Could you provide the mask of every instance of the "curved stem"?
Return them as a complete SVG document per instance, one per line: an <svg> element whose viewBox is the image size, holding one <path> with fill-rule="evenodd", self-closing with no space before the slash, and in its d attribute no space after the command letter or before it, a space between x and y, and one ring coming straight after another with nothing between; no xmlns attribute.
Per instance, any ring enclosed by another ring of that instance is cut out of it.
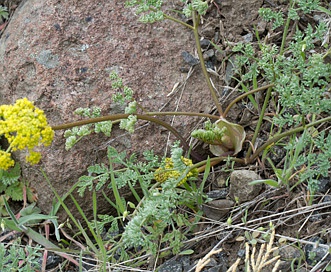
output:
<svg viewBox="0 0 331 272"><path fill-rule="evenodd" d="M267 89L271 87L274 87L274 84L272 83L250 91L245 93L244 93L236 98L228 105L223 114L224 119L225 118L230 109L239 101L243 99L244 98L249 95L257 92L260 91Z"/></svg>
<svg viewBox="0 0 331 272"><path fill-rule="evenodd" d="M209 159L210 163L210 166L213 166L223 161L227 160L234 161L241 164L245 164L245 161L246 160L234 157L219 156L221 157L217 157L211 158ZM194 164L190 169L197 168L199 173L203 172L205 170L206 166L206 164L208 160L203 160L198 163Z"/></svg>
<svg viewBox="0 0 331 272"><path fill-rule="evenodd" d="M252 152L252 148L254 145L260 131L260 127L261 127L264 116L264 114L269 103L269 101L271 94L272 87L269 87L265 98L264 101L263 106L260 113L259 114L259 119L255 129L253 137L251 142L253 143L250 145L246 155L246 158L249 158Z"/></svg>
<svg viewBox="0 0 331 272"><path fill-rule="evenodd" d="M245 163L248 164L252 162L262 151L270 145L278 141L283 138L302 131L307 128L312 127L313 127L322 123L331 121L331 117L326 117L311 123L304 125L306 126L301 126L290 130L275 136L270 139L257 149L249 159L245 159Z"/></svg>
<svg viewBox="0 0 331 272"><path fill-rule="evenodd" d="M181 24L181 25L186 27L192 30L194 30L194 28L190 25L184 22L169 15L163 14L164 18L168 19L177 23Z"/></svg>
<svg viewBox="0 0 331 272"><path fill-rule="evenodd" d="M204 113L188 112L147 112L143 114L146 115L150 115L154 116L155 115L163 116L168 115L173 115L190 116L198 116L207 118L212 119L218 120L219 118L219 116Z"/></svg>
<svg viewBox="0 0 331 272"><path fill-rule="evenodd" d="M212 84L204 61L202 52L200 44L200 37L198 31L198 25L199 25L197 12L193 10L192 14L193 24L193 31L195 39L196 47L200 62L203 74L205 78L213 100L218 111L221 117L222 115L223 117L223 111L221 106L219 102L214 88Z"/></svg>
<svg viewBox="0 0 331 272"><path fill-rule="evenodd" d="M68 129L73 127L85 125L95 123L106 121L111 121L123 119L128 118L129 114L116 114L114 115L110 115L99 117L87 119L60 125L52 126L53 131L54 130L59 130ZM167 123L163 121L153 117L145 115L139 114L134 114L136 115L138 119L143 120L149 121L160 125L164 127L175 135L180 141L186 151L189 151L190 148L188 144L178 131L173 127ZM201 161L201 157L197 154L191 150L191 155L196 159Z"/></svg>

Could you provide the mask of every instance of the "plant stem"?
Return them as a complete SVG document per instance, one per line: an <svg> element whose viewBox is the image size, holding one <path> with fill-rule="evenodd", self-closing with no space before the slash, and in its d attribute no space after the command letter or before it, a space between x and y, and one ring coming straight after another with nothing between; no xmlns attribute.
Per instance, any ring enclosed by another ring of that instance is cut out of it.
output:
<svg viewBox="0 0 331 272"><path fill-rule="evenodd" d="M160 116L171 115L190 116L198 116L207 118L212 119L218 120L219 118L219 116L204 113L188 112L147 112L143 114L145 115L152 116L156 115Z"/></svg>
<svg viewBox="0 0 331 272"><path fill-rule="evenodd" d="M272 83L250 91L245 93L244 93L236 98L228 105L223 114L223 117L226 118L226 116L231 108L239 101L248 96L259 91L261 91L267 89L271 87L274 87L274 84Z"/></svg>
<svg viewBox="0 0 331 272"><path fill-rule="evenodd" d="M169 15L163 14L164 18L165 18L180 24L184 26L185 27L190 28L188 29L195 30L193 29L195 28L190 25L184 22Z"/></svg>
<svg viewBox="0 0 331 272"><path fill-rule="evenodd" d="M163 13L164 18L165 18L180 24L192 30L194 34L196 46L197 51L201 66L203 74L207 82L208 87L212 96L212 98L221 117L222 115L223 117L223 111L221 106L218 100L217 95L214 88L212 84L207 70L205 64L200 44L200 37L198 32L198 28L199 24L198 17L199 17L196 11L192 11L193 26L190 25L185 23L180 20L168 15L164 14Z"/></svg>
<svg viewBox="0 0 331 272"><path fill-rule="evenodd" d="M283 133L277 135L273 137L266 142L254 152L252 156L248 159L245 159L245 164L249 164L250 163L266 148L270 145L278 141L283 138L302 131L306 129L306 128L313 127L322 123L325 123L331 121L331 116L325 118L323 118L314 122L304 125L306 126L301 126L290 130Z"/></svg>
<svg viewBox="0 0 331 272"><path fill-rule="evenodd" d="M251 141L252 144L250 145L246 155L246 158L249 158L252 152L252 149L254 145L260 131L260 127L261 127L264 116L264 114L269 103L269 100L271 95L272 87L269 87L265 98L264 101L263 106L259 115L259 119L255 129L253 137Z"/></svg>
<svg viewBox="0 0 331 272"><path fill-rule="evenodd" d="M129 118L130 114L116 114L114 115L109 115L100 117L92 118L74 122L59 125L53 126L52 127L53 130L60 130L72 128L78 126L80 126L95 123L106 121L111 121ZM179 139L185 150L186 151L188 152L190 148L188 144L178 131L172 126L165 122L161 120L147 115L139 114L134 114L136 115L138 119L147 121L155 123L164 127L171 132ZM201 157L197 154L191 150L191 153L194 158L201 161Z"/></svg>
<svg viewBox="0 0 331 272"><path fill-rule="evenodd" d="M290 23L291 20L289 16L287 16L287 20L284 28L283 34L282 41L280 49L280 53L278 54L283 55L284 51L284 50L286 39L287 36ZM293 1L291 0L290 3L291 8L292 8L294 4L294 2L292 6L292 3Z"/></svg>
<svg viewBox="0 0 331 272"><path fill-rule="evenodd" d="M200 37L198 32L198 28L199 24L197 12L193 10L192 14L193 24L193 31L195 39L196 47L201 66L203 74L205 78L213 100L218 111L221 117L222 115L223 117L223 111L221 106L218 100L217 95L214 88L212 84L204 61L202 52L200 44Z"/></svg>

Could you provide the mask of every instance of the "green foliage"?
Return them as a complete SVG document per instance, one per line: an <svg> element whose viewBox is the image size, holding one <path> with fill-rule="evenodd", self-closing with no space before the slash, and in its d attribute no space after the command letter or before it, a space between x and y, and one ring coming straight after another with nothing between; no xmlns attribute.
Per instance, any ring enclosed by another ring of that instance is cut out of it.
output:
<svg viewBox="0 0 331 272"><path fill-rule="evenodd" d="M271 122L273 126L278 128L278 131L288 130L290 135L291 129L309 122L306 117L313 116L313 122L325 114L329 115L331 110L331 100L328 96L330 80L331 65L325 61L325 55L315 52L315 47L323 43L328 31L326 24L321 22L315 27L308 25L304 31L295 28L293 37L288 43L286 40L289 22L292 20L297 21L300 17L299 12L308 13L319 8L319 1L311 0L290 1L290 6L285 23L284 14L264 8L259 11L262 18L273 23L273 29L285 25L283 40L281 46L259 42L258 52L251 44L244 44L240 43L234 46L233 50L236 54L234 66L242 85L250 85L258 76L274 84L274 91L277 96L277 111ZM289 144L284 147L287 151L283 169L276 169L271 160L267 159L272 166L278 181L266 180L265 183L284 185L289 189L293 189L296 185L302 182L307 182L309 190L313 193L317 188L319 178L325 176L330 167L329 162L331 155L329 148L329 136L315 130L313 135L312 129L306 129L303 135L292 138ZM289 180L296 172L298 179L294 186L289 187ZM267 154L269 147L263 153Z"/></svg>
<svg viewBox="0 0 331 272"><path fill-rule="evenodd" d="M265 20L268 22L270 21L274 21L273 22L272 28L273 30L283 25L284 24L284 20L283 15L281 12L276 12L272 10L269 8L260 8L259 11L260 16Z"/></svg>
<svg viewBox="0 0 331 272"><path fill-rule="evenodd" d="M1 6L0 7L0 19L1 17L3 18L7 20L8 20L8 14L9 16L8 11L7 7Z"/></svg>
<svg viewBox="0 0 331 272"><path fill-rule="evenodd" d="M164 19L163 14L164 13L160 10L162 6L163 2L162 0L129 0L131 1L126 1L126 6L129 7L136 7L136 14L140 15L139 21L146 23L151 23L162 20Z"/></svg>
<svg viewBox="0 0 331 272"><path fill-rule="evenodd" d="M6 170L0 170L0 194L1 200L4 196L6 199L10 199L14 201L22 201L24 196L24 190L26 193L27 199L30 203L35 201L35 197L30 188L23 182L19 180L21 176L21 171L20 164L16 163L14 167L10 169ZM0 200L0 215L8 215L4 208L4 202Z"/></svg>
<svg viewBox="0 0 331 272"><path fill-rule="evenodd" d="M129 102L133 100L133 90L127 86L126 87L123 83L123 81L116 72L111 72L109 76L109 77L112 82L112 87L116 92L117 93L113 94L112 99L115 103L120 103L118 104L124 105L128 102Z"/></svg>
<svg viewBox="0 0 331 272"><path fill-rule="evenodd" d="M8 186L18 181L21 175L20 163L16 163L15 166L8 170L0 170L0 185ZM1 188L0 191L1 193Z"/></svg>
<svg viewBox="0 0 331 272"><path fill-rule="evenodd" d="M177 207L183 205L195 209L198 204L202 204L206 199L203 192L203 186L198 188L193 183L191 188L188 184L185 189L177 187L178 183L183 177L181 176L177 178L170 177L159 186L155 186L154 175L156 168L160 166L160 159L154 155L152 151L147 151L143 153L144 159L139 161L134 154L127 158L126 152L118 152L114 147L108 147L107 155L109 160L109 165L99 164L88 167L88 175L80 177L78 185L81 196L86 189L93 190L100 190L105 186L111 187L114 191L116 203L110 202L110 204L118 210L118 214L124 219L129 220L125 225L123 234L119 234L118 231L119 220L121 217L116 218L112 216L98 216L99 220L94 222L91 226L101 232L104 226L109 224L112 226L108 232L109 239L113 242L116 236L121 236L120 241L116 242L117 246L123 249L140 248L142 253L151 253L156 255L159 243L164 243L171 247L174 254L179 253L186 236L190 231L191 226L199 220L201 214L199 211L195 217L195 222L191 223L187 214L178 212ZM181 159L183 155L183 151L177 144L172 147L172 157L175 169L180 169L184 177L190 171L190 167L186 166ZM120 195L119 190L125 186L130 188L138 203L138 205L131 203L126 204L124 199ZM130 206L133 212L129 213L126 209L120 208L118 203L122 201L125 206ZM135 190L138 185L142 192L140 197ZM121 250L121 258L129 258L125 252ZM207 180L207 174L204 180Z"/></svg>
<svg viewBox="0 0 331 272"><path fill-rule="evenodd" d="M221 140L225 133L226 127L220 128L214 123L210 123L212 122L209 120L204 123L204 129L199 129L192 132L191 135L194 138L196 138L206 143L211 144L218 144L222 142Z"/></svg>
<svg viewBox="0 0 331 272"><path fill-rule="evenodd" d="M191 136L200 140L206 143L210 144L210 151L216 156L226 156L229 152L232 154L236 154L241 151L243 142L246 136L246 134L243 127L240 125L226 121L224 118L221 118L214 123L212 123L209 121L205 122L205 128L196 130L191 133Z"/></svg>
<svg viewBox="0 0 331 272"><path fill-rule="evenodd" d="M185 175L190 169L182 162L182 149L175 145L172 149L172 157L175 169L183 169L183 175L177 178L169 177L167 181L162 183L160 188L151 188L141 204L135 211L134 215L126 226L122 236L124 245L128 248L133 247L137 248L141 247L148 253L156 254L160 242L166 242L172 249L173 254L179 254L183 242L186 238L185 236L189 231L192 224L189 222L187 214L178 213L176 209L178 205L184 205L191 208L197 204L196 199L192 190L178 188L177 186ZM200 212L195 215L197 222L202 214ZM182 231L178 229L185 227Z"/></svg>
<svg viewBox="0 0 331 272"><path fill-rule="evenodd" d="M170 17L162 11L162 6L164 1L160 0L130 0L126 2L126 7L135 7L135 14L140 15L139 20L144 23L153 23L157 21L160 21L166 18ZM189 1L182 0L185 4L181 12L187 17L191 17L192 13L196 11L200 15L204 15L208 8L208 1L200 0L195 0Z"/></svg>
<svg viewBox="0 0 331 272"><path fill-rule="evenodd" d="M32 247L29 245L24 246L24 248L19 244L21 244L20 240L17 240L7 248L3 243L0 243L0 271L5 272L19 271L20 272L33 272L40 268L41 266L39 262L42 256L41 250L41 246L38 245L34 247Z"/></svg>
<svg viewBox="0 0 331 272"><path fill-rule="evenodd" d="M127 160L125 151L120 153L114 148L109 146L107 150L107 156L110 163L125 166L119 170L114 170L113 173L115 178L116 184L119 189L128 186L135 186L137 182L141 185L146 188L150 185L154 175L155 166L159 165L159 158L153 154L153 151L147 151L143 153L145 161L138 161L135 155L130 156ZM101 164L95 164L95 165L88 167L88 175L85 175L79 178L78 191L82 197L86 189L91 190L95 188L97 191L103 188L106 183L108 187L111 187L110 179L112 170L109 165Z"/></svg>
<svg viewBox="0 0 331 272"><path fill-rule="evenodd" d="M104 122L100 122L93 124L89 124L78 127L78 126L72 128L65 131L64 136L66 140L65 146L66 150L69 150L85 136L89 135L93 132L98 133L102 133L109 137L112 129L112 122L110 121L102 121ZM95 107L91 109L89 108L80 108L76 109L74 113L80 116L90 118L100 117L101 113L101 109L99 107Z"/></svg>

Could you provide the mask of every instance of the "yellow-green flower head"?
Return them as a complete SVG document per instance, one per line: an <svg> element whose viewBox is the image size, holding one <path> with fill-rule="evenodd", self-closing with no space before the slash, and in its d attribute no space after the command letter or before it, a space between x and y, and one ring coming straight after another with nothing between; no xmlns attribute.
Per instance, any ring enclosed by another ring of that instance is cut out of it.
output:
<svg viewBox="0 0 331 272"><path fill-rule="evenodd" d="M179 178L182 174L182 173L174 169L174 165L172 159L170 158L166 158L165 160L165 164L164 166L157 169L154 174L154 177L156 181L161 183L166 181L167 179L171 178L175 178L175 179ZM186 182L188 178L193 177L197 177L198 175L198 170L194 167L186 176L186 177L181 180L177 185L178 187ZM193 166L192 160L185 158L182 155L181 159L185 165L189 166Z"/></svg>
<svg viewBox="0 0 331 272"><path fill-rule="evenodd" d="M1 169L6 170L11 167L14 166L15 162L14 161L11 157L11 154L2 150L0 150L0 167Z"/></svg>
<svg viewBox="0 0 331 272"><path fill-rule="evenodd" d="M26 158L27 161L33 164L38 163L40 159L40 154L33 151L34 148L42 144L46 146L50 145L54 136L54 132L47 122L47 118L42 110L34 106L35 105L26 98L15 101L17 102L13 105L0 105L0 135L4 135L7 139L9 144L9 149L6 151L12 151L28 149L29 154ZM0 168L5 169L7 166L0 161ZM11 154L4 152L7 154Z"/></svg>

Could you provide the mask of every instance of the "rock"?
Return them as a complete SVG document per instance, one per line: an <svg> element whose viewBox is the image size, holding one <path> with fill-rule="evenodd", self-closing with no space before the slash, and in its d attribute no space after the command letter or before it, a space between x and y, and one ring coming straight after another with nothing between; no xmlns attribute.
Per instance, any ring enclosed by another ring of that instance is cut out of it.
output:
<svg viewBox="0 0 331 272"><path fill-rule="evenodd" d="M201 48L205 49L208 48L211 43L210 44L210 40L206 39L202 39L200 42L200 44Z"/></svg>
<svg viewBox="0 0 331 272"><path fill-rule="evenodd" d="M244 249L239 249L237 255L239 258L244 258L246 254L246 250Z"/></svg>
<svg viewBox="0 0 331 272"><path fill-rule="evenodd" d="M196 70L186 82L186 88L178 106L174 95L167 97L176 82L186 81L186 76L179 72L179 67L182 62L181 53L184 49L193 53L194 43L190 31L170 21L147 25L139 23L132 10L124 8L124 2L120 0L109 1L103 0L80 1L72 0L50 0L46 1L31 0L22 2L15 12L1 38L0 45L0 104L12 103L19 98L26 97L30 100L35 101L35 105L44 110L51 126L77 120L73 112L77 107L101 107L103 114L116 113L111 100L113 92L109 78L110 70L117 70L126 85L135 90L135 96L145 109L153 111L164 110L207 112L212 108L208 91L205 87L205 80L201 75L200 68ZM38 205L45 214L50 212L54 195L40 169L44 170L56 191L62 196L76 183L79 177L85 174L88 166L100 162L107 162L105 154L108 143L121 151L125 150L130 153L153 149L156 154L163 154L167 143L168 133L154 125L148 125L131 135L115 128L111 139L98 135L91 135L80 142L68 153L64 147L63 131L57 131L54 142L50 147L41 149L42 160L39 166L28 166L20 153L15 154L22 165L23 177L34 187L39 197ZM188 137L191 131L199 119L192 117L175 117L174 126L184 137ZM76 197L87 216L92 214L91 194L87 193L84 198ZM113 212L103 197L98 197L98 213ZM75 209L70 208L76 218L80 216ZM110 188L106 193L112 199L112 192ZM166 117L162 119L169 122L172 117ZM172 3L168 3L168 8L172 9ZM169 144L176 139L171 137ZM123 191L124 196L129 192Z"/></svg>
<svg viewBox="0 0 331 272"><path fill-rule="evenodd" d="M281 263L280 261L279 271L289 272L293 270L291 270L291 265L293 262L295 260L300 261L298 260L303 258L302 253L302 252L299 248L289 245L282 245L278 250L280 257Z"/></svg>
<svg viewBox="0 0 331 272"><path fill-rule="evenodd" d="M218 200L213 200L205 204L203 204L202 209L203 210L206 217L213 220L219 220L230 212L235 203L231 200L225 199L220 199Z"/></svg>
<svg viewBox="0 0 331 272"><path fill-rule="evenodd" d="M215 54L213 49L210 49L206 51L203 53L203 56L204 60L207 60L214 56Z"/></svg>
<svg viewBox="0 0 331 272"><path fill-rule="evenodd" d="M318 188L316 192L317 193L325 194L330 188L331 186L331 179L329 178L320 178L318 181Z"/></svg>
<svg viewBox="0 0 331 272"><path fill-rule="evenodd" d="M229 192L228 188L221 188L223 189L215 190L211 191L207 193L208 198L217 199L225 199Z"/></svg>
<svg viewBox="0 0 331 272"><path fill-rule="evenodd" d="M230 57L226 65L226 74L224 80L227 86L230 86L230 83L235 73L235 70L236 68L234 64L235 64L236 59L235 55L234 55Z"/></svg>
<svg viewBox="0 0 331 272"><path fill-rule="evenodd" d="M242 37L244 43L251 43L253 40L253 34L251 33L249 33L245 35Z"/></svg>
<svg viewBox="0 0 331 272"><path fill-rule="evenodd" d="M224 266L223 264L219 265L215 265L215 266L208 269L209 270L205 270L203 271L210 272L226 272L227 270Z"/></svg>
<svg viewBox="0 0 331 272"><path fill-rule="evenodd" d="M231 173L230 180L230 187L229 196L234 200L238 199L238 201L242 203L243 202L249 201L255 198L260 192L262 188L262 184L252 185L247 184L252 181L261 179L261 177L253 171L247 170L236 170Z"/></svg>
<svg viewBox="0 0 331 272"><path fill-rule="evenodd" d="M191 66L194 66L198 64L199 63L199 59L192 56L189 52L185 51L183 51L182 54L182 56L185 62Z"/></svg>
<svg viewBox="0 0 331 272"><path fill-rule="evenodd" d="M294 259L298 259L302 257L301 254L301 250L298 248L293 246L287 245L283 245L285 246L281 246L278 250L279 250L279 255L280 255L282 260L288 261L292 261Z"/></svg>
<svg viewBox="0 0 331 272"><path fill-rule="evenodd" d="M311 222L316 222L321 221L323 220L323 216L318 212L316 211L315 210L311 216L309 216L308 220Z"/></svg>
<svg viewBox="0 0 331 272"><path fill-rule="evenodd" d="M187 271L186 267L187 268L189 266L190 258L189 256L183 256L175 259L171 259L163 263L158 269L159 272L178 272Z"/></svg>
<svg viewBox="0 0 331 272"><path fill-rule="evenodd" d="M182 266L181 262L180 262L176 260L171 260L166 262L159 268L159 271L162 272L182 272Z"/></svg>
<svg viewBox="0 0 331 272"><path fill-rule="evenodd" d="M315 245L307 244L304 248L305 253L308 264L315 264L318 262L327 255L329 255L323 260L326 261L330 261L331 259L331 257L328 250L328 247L323 247L320 245L325 243L325 241L324 240L318 237L313 237L308 240L311 242L313 242L317 244Z"/></svg>

